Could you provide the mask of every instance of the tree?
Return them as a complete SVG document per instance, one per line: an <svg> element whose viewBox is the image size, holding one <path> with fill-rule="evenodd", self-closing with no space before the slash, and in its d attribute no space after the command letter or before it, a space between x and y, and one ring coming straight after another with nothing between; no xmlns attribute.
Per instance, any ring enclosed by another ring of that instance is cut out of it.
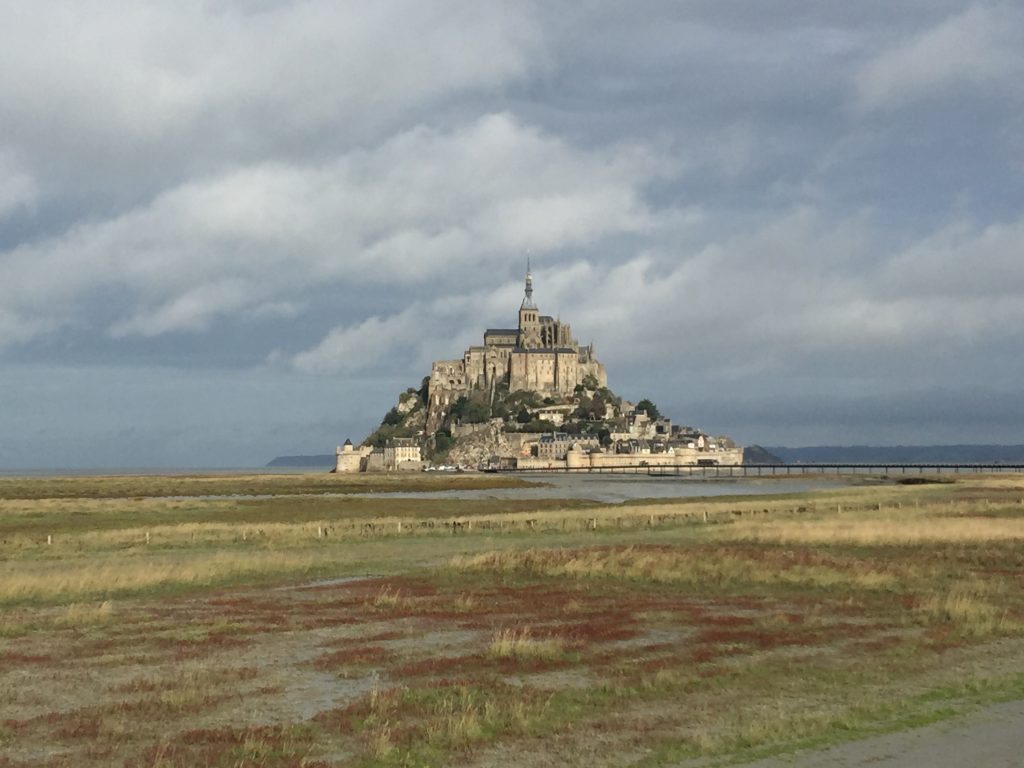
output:
<svg viewBox="0 0 1024 768"><path fill-rule="evenodd" d="M401 424L405 417L393 406L386 414L382 422L384 425L395 426Z"/></svg>
<svg viewBox="0 0 1024 768"><path fill-rule="evenodd" d="M607 402L612 404L617 408L621 405L622 399L614 394L611 390L606 387L602 387L597 390L595 394L600 396Z"/></svg>
<svg viewBox="0 0 1024 768"><path fill-rule="evenodd" d="M516 421L521 424L525 424L530 422L532 418L528 410L524 405L519 411L516 417Z"/></svg>
<svg viewBox="0 0 1024 768"><path fill-rule="evenodd" d="M656 405L649 398L644 398L637 403L636 408L637 411L645 411L651 420L656 420L661 418L661 415Z"/></svg>
<svg viewBox="0 0 1024 768"><path fill-rule="evenodd" d="M486 404L473 400L465 404L461 414L461 422L471 424L482 423L488 420L489 416L488 408Z"/></svg>
<svg viewBox="0 0 1024 768"><path fill-rule="evenodd" d="M578 399L578 403L577 407L573 412L573 418L580 419L586 419L590 417L592 411L593 401L588 395L581 395Z"/></svg>
<svg viewBox="0 0 1024 768"><path fill-rule="evenodd" d="M446 452L454 445L455 441L450 432L444 428L434 433L434 448L437 453L442 453Z"/></svg>
<svg viewBox="0 0 1024 768"><path fill-rule="evenodd" d="M583 386L590 390L595 390L599 387L599 383L596 377L592 374L587 374L583 379Z"/></svg>

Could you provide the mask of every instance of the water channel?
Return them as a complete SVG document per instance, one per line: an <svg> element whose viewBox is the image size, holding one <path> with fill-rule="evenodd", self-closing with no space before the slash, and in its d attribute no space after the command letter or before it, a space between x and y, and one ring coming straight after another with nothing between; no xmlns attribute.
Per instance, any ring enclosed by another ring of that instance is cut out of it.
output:
<svg viewBox="0 0 1024 768"><path fill-rule="evenodd" d="M643 475L592 475L554 473L541 476L531 474L528 486L513 488L404 492L383 492L351 495L373 498L472 499L583 499L606 503L620 503L637 499L658 499L804 493L813 491L846 487L851 484L850 480L837 477L825 478L733 478L651 477Z"/></svg>

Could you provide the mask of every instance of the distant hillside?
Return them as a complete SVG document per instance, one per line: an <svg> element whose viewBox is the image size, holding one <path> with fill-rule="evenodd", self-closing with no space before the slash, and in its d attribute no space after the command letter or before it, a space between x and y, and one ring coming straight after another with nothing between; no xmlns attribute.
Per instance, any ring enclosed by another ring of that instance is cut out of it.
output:
<svg viewBox="0 0 1024 768"><path fill-rule="evenodd" d="M807 463L888 463L894 464L907 463L958 463L962 464L983 463L1024 464L1024 445L927 445L923 446L843 446L769 447L765 449L788 464Z"/></svg>
<svg viewBox="0 0 1024 768"><path fill-rule="evenodd" d="M785 463L782 459L770 451L758 445L752 445L743 448L743 463L747 465L763 465L780 464Z"/></svg>
<svg viewBox="0 0 1024 768"><path fill-rule="evenodd" d="M268 467L319 467L330 468L334 466L336 458L334 454L324 454L322 455L312 455L280 456L275 458L266 465Z"/></svg>

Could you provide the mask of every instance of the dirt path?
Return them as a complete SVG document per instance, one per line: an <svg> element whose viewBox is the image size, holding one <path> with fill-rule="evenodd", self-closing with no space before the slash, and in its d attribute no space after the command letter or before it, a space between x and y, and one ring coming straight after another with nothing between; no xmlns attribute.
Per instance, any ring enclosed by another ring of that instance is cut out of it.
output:
<svg viewBox="0 0 1024 768"><path fill-rule="evenodd" d="M1021 768L1024 764L1024 701L1016 701L993 706L962 717L904 732L883 735L844 744L822 750L747 764L745 768L857 768L864 766L880 768Z"/></svg>

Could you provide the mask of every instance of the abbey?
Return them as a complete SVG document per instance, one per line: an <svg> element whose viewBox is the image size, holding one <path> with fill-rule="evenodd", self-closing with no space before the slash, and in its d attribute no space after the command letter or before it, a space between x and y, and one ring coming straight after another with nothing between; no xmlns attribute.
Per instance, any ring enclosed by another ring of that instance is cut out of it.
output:
<svg viewBox="0 0 1024 768"><path fill-rule="evenodd" d="M608 389L605 367L595 358L593 345L579 345L568 323L541 313L533 297L533 277L527 264L525 294L519 307L517 328L486 329L482 344L469 347L459 359L437 360L419 388L406 388L375 431L357 448L350 441L337 449L336 472L397 471L432 468L429 462L499 471L514 470L620 471L633 468L669 468L676 470L743 463L743 450L726 436L713 437L694 427L674 424L647 397L634 405Z"/></svg>
<svg viewBox="0 0 1024 768"><path fill-rule="evenodd" d="M509 391L525 390L547 395L570 395L586 378L594 389L607 386L607 377L604 367L595 357L592 345L582 346L573 338L570 325L552 317L541 314L533 298L532 273L527 268L525 294L518 313L518 327L509 329L486 329L481 346L471 346L460 359L434 361L430 378L427 429L428 435L440 425L449 406L459 398L477 390L494 392L499 385L505 384Z"/></svg>

